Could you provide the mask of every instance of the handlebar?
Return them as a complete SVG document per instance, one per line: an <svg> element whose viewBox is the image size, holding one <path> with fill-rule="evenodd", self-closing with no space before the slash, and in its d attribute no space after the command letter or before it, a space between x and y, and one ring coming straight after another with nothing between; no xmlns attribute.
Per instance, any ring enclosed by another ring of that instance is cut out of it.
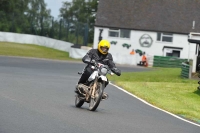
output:
<svg viewBox="0 0 200 133"><path fill-rule="evenodd" d="M102 66L106 66L106 67L108 70L108 75L109 73L112 77L114 74L108 66L100 63L95 63L97 62L93 63L91 67L93 70L96 69L100 68Z"/></svg>

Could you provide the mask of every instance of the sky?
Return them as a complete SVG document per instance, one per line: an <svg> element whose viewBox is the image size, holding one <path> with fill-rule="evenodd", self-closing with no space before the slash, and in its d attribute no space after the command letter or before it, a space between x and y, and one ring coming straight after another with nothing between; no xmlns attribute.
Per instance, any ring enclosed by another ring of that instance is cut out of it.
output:
<svg viewBox="0 0 200 133"><path fill-rule="evenodd" d="M60 14L59 10L62 6L62 2L66 2L66 1L70 2L73 0L44 0L47 5L47 9L51 9L51 14L54 18L58 18L59 13Z"/></svg>

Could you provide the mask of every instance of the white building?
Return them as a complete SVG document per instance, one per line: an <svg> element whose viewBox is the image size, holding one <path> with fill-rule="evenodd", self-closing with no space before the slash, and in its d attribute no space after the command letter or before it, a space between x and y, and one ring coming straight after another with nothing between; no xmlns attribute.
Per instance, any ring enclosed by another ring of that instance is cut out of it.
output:
<svg viewBox="0 0 200 133"><path fill-rule="evenodd" d="M133 49L136 50L140 50L146 53L147 56L151 57L155 55L160 56L172 56L181 58L186 59L195 59L198 54L196 50L196 45L194 44L189 45L188 40L188 35L191 31L200 32L200 17L199 19L200 12L198 12L200 4L200 1L192 0L180 0L182 1L168 0L163 1L153 0L149 1L143 0L100 0L99 3L96 18L95 28L94 43L94 48L96 48L100 38L109 40L111 42L111 46L110 51L113 55L115 62L122 64L131 64L136 65L139 61L141 57L137 54L131 56L130 53Z"/></svg>

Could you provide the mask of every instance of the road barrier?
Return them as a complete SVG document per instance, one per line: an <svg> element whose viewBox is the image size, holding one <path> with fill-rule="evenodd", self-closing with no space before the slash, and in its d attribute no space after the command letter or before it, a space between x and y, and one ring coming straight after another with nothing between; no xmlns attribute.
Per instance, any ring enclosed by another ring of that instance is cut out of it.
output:
<svg viewBox="0 0 200 133"><path fill-rule="evenodd" d="M191 76L192 72L191 73L191 68L192 68L189 64L183 63L182 62L181 69L181 77L185 78L189 78L190 80Z"/></svg>
<svg viewBox="0 0 200 133"><path fill-rule="evenodd" d="M182 62L186 62L188 60L186 59L182 59L175 57L170 57L158 56L154 56L153 65L153 67L158 67L173 68L181 68L182 64Z"/></svg>

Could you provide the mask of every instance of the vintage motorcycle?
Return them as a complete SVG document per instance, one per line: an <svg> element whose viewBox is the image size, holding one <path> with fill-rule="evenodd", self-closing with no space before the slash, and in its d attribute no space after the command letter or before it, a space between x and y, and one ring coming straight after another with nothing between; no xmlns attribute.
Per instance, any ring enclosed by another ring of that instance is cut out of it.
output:
<svg viewBox="0 0 200 133"><path fill-rule="evenodd" d="M84 103L85 102L89 103L89 110L91 111L95 111L99 105L102 100L102 96L104 92L104 90L107 84L108 84L108 80L106 76L108 73L112 75L114 75L114 73L112 73L107 65L104 65L100 63L96 63L90 67L94 70L93 72L88 79L87 83L85 84L80 84L76 87L78 87L79 95L78 93L75 97L75 106L77 107L81 107ZM107 99L108 97L108 96L105 92L104 97L105 95ZM78 74L83 74L79 72Z"/></svg>

